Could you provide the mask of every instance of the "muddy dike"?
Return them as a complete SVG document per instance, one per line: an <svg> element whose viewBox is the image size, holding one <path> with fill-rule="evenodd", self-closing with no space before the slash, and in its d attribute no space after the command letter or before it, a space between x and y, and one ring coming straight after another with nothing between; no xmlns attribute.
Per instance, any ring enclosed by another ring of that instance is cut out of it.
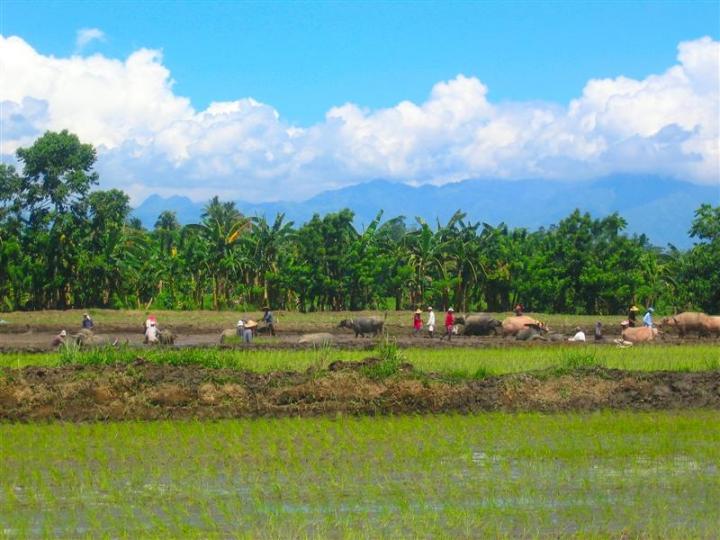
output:
<svg viewBox="0 0 720 540"><path fill-rule="evenodd" d="M27 367L0 371L0 422L66 421L85 422L113 420L212 419L258 417L464 413L488 411L538 411L543 412L590 411L603 409L656 410L699 408L720 409L720 371L688 372L634 372L601 368L555 369L474 379L453 379L440 374L417 372L410 363L388 365L375 357L359 362L333 362L327 369L298 372L274 372L265 374L229 369L215 369L196 366L175 366L138 359L131 363L102 366Z"/></svg>

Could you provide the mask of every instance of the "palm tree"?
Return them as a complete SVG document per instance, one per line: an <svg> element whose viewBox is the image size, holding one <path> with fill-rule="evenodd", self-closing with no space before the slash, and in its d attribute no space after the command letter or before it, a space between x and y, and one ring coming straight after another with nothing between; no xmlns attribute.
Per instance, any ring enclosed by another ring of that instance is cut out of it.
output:
<svg viewBox="0 0 720 540"><path fill-rule="evenodd" d="M270 274L278 274L278 262L282 250L294 233L293 222L284 222L285 214L280 212L275 218L273 225L269 225L265 217L256 217L252 219L253 231L249 238L252 254L251 259L256 272L256 278L261 279L263 290L263 303L270 304L269 283Z"/></svg>
<svg viewBox="0 0 720 540"><path fill-rule="evenodd" d="M236 208L234 202L220 202L216 195L204 209L201 224L188 225L189 228L198 230L208 244L207 265L213 280L213 309L219 309L221 297L229 302L229 278L241 268L242 258L236 249L243 235L252 229L251 221L243 216Z"/></svg>

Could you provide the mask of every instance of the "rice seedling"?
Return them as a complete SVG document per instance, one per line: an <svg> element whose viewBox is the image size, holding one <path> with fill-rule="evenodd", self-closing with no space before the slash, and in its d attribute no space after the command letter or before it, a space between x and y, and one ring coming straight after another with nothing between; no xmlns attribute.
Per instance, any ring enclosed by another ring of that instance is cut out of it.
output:
<svg viewBox="0 0 720 540"><path fill-rule="evenodd" d="M720 346L707 344L659 345L621 349L609 346L581 345L565 345L522 347L422 349L418 348L399 349L391 337L381 341L374 351L342 350L327 346L295 350L285 349L157 348L139 349L131 347L101 348L88 350L64 349L58 353L0 353L0 368L18 368L28 366L54 366L70 364L102 365L131 362L140 357L152 362L159 362L175 365L196 365L204 367L241 369L259 372L318 369L335 360L358 361L373 355L387 361L382 364L391 371L403 362L410 362L417 370L447 374L462 378L478 378L489 375L555 368L570 369L596 366L637 371L703 371L720 369Z"/></svg>
<svg viewBox="0 0 720 540"><path fill-rule="evenodd" d="M720 516L716 502L720 492L720 411L566 414L493 414L461 416L311 419L267 419L212 422L172 422L68 425L46 424L0 425L0 522L6 537L321 537L392 537L563 536L606 537L611 536L714 537Z"/></svg>

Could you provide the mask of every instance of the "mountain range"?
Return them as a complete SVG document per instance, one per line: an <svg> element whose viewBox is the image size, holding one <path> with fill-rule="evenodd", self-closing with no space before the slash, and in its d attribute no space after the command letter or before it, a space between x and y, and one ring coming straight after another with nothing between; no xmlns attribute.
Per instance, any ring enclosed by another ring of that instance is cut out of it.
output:
<svg viewBox="0 0 720 540"><path fill-rule="evenodd" d="M712 186L697 185L673 179L650 176L614 175L593 180L569 182L546 180L467 180L440 186L426 185L415 187L400 183L376 180L322 193L301 202L274 202L254 203L236 201L237 208L247 216L264 216L270 221L280 212L297 225L309 220L315 212L321 215L345 208L353 210L356 216L355 222L359 229L370 223L382 208L384 220L403 214L410 225L418 215L432 224L437 219L443 224L459 209L466 213L469 221L480 221L495 225L503 222L512 227L524 227L531 230L557 223L577 208L598 218L617 212L628 222L627 234L645 233L654 245L672 244L680 248L688 248L694 241L687 235L696 209L703 203L720 204L720 184ZM181 224L199 222L205 203L195 202L183 196L162 197L152 194L132 212L147 227L153 227L158 215L165 210L175 211Z"/></svg>

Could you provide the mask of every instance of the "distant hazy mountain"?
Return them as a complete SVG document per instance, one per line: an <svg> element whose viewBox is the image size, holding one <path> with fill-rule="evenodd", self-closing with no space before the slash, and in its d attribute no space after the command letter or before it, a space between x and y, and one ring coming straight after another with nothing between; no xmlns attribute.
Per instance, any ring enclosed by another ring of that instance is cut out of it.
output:
<svg viewBox="0 0 720 540"><path fill-rule="evenodd" d="M305 222L315 213L322 215L345 208L351 208L356 214L356 224L361 227L370 223L380 209L384 210L383 219L405 215L409 224L419 215L432 224L437 219L445 223L458 208L467 213L469 220L486 222L495 225L503 221L512 227L525 227L531 230L556 223L577 208L599 218L616 211L628 221L627 233L644 233L657 245L663 246L669 243L684 248L693 244L687 233L695 210L702 203L720 204L720 186L700 186L665 178L616 175L591 181L567 182L540 180L509 181L501 180L468 180L447 185L413 187L403 184L377 180L323 193L302 202L249 203L237 200L238 209L247 215L263 215L272 220L277 212L284 212L287 218L298 224ZM146 227L152 227L162 210L174 210L182 224L199 221L204 203L195 203L186 197L174 196L167 199L152 194L133 212L140 219Z"/></svg>

